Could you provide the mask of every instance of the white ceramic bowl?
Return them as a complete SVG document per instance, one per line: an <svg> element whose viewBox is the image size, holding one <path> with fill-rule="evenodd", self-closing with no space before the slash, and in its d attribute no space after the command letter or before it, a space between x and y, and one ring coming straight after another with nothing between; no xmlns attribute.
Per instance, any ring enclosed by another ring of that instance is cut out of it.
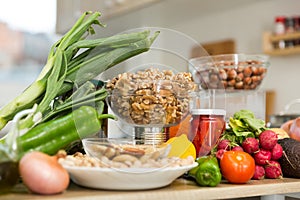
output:
<svg viewBox="0 0 300 200"><path fill-rule="evenodd" d="M90 167L83 167L63 166L69 173L72 181L77 184L86 187L97 189L122 190L137 190L152 189L164 187L169 185L175 180L189 170L197 166L197 161L191 165L178 167L170 167L153 169L137 168L126 169L126 172L121 169Z"/></svg>

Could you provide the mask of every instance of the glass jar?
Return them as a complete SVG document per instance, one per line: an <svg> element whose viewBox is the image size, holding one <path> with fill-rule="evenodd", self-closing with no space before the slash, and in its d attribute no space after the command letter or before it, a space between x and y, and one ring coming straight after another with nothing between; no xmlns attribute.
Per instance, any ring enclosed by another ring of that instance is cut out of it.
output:
<svg viewBox="0 0 300 200"><path fill-rule="evenodd" d="M225 121L226 111L222 109L195 109L191 110L191 120L191 125L190 130L188 136L189 140L192 141L196 149L196 153L197 157L208 155L213 148L216 144L220 136L225 129L226 122Z"/></svg>
<svg viewBox="0 0 300 200"><path fill-rule="evenodd" d="M275 19L275 29L274 31L275 35L280 35L284 34L286 30L285 29L286 17L284 16L277 16Z"/></svg>
<svg viewBox="0 0 300 200"><path fill-rule="evenodd" d="M285 24L285 28L286 32L285 30L286 33L291 33L295 32L294 25L294 19L292 17L288 17L287 19L286 17Z"/></svg>
<svg viewBox="0 0 300 200"><path fill-rule="evenodd" d="M17 113L12 121L12 125L10 130L8 134L7 134L4 142L0 144L0 194L9 192L18 182L19 178L19 168L18 163L21 152L19 148L18 138L19 134L19 121L24 117L29 114L33 113L36 110L32 109L27 109Z"/></svg>
<svg viewBox="0 0 300 200"><path fill-rule="evenodd" d="M285 34L286 31L285 26L286 17L284 16L277 16L275 19L275 25L274 34L277 35L281 35ZM276 48L283 49L286 47L285 42L284 40L281 40L274 44L275 49Z"/></svg>

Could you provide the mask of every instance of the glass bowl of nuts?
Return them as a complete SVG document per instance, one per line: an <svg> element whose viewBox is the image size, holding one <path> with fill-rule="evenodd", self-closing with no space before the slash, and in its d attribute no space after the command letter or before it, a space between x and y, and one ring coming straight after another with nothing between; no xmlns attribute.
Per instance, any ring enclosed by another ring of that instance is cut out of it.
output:
<svg viewBox="0 0 300 200"><path fill-rule="evenodd" d="M226 91L247 90L254 90L258 89L266 75L269 64L269 57L264 55L237 54L221 54L223 55L207 56L194 58L189 61L189 68L194 70L193 75L194 81L198 83L201 89L225 89Z"/></svg>
<svg viewBox="0 0 300 200"><path fill-rule="evenodd" d="M193 82L191 73L185 72L175 72L170 69L151 67L146 68L144 67L137 70L120 74L116 77L109 80L106 85L109 94L107 98L107 105L114 115L118 117L117 125L122 132L137 139L144 139L146 143L154 142L161 143L165 141L168 137L166 133L167 127L174 126L180 123L184 118L188 116L189 110L189 92L195 90L198 86Z"/></svg>
<svg viewBox="0 0 300 200"><path fill-rule="evenodd" d="M175 73L170 70L162 70L155 68L149 68L140 71L124 73L108 82L106 86L109 92L107 99L107 103L109 107L121 123L131 126L136 130L138 129L144 131L142 134L149 133L155 133L155 137L163 138L160 133L161 129L179 124L189 113L189 92L196 88L196 84L193 82L191 74L186 72L181 72ZM137 138L142 138L142 136Z"/></svg>
<svg viewBox="0 0 300 200"><path fill-rule="evenodd" d="M170 149L170 145L143 144L144 141L127 138L84 138L82 142L84 150L87 156L97 159L103 167L118 168L144 168L165 167L166 161L162 162L161 163L162 159L166 159L169 153Z"/></svg>
<svg viewBox="0 0 300 200"><path fill-rule="evenodd" d="M109 105L118 118L119 119L129 124L145 127L148 126L170 126L178 124L188 113L189 109L188 93L185 86L178 82L167 80L157 80L155 81L144 81L140 82L138 81L128 82L127 86L123 86L127 84L122 82L122 86L119 86L120 82L109 96ZM130 85L134 87L131 88L127 87Z"/></svg>

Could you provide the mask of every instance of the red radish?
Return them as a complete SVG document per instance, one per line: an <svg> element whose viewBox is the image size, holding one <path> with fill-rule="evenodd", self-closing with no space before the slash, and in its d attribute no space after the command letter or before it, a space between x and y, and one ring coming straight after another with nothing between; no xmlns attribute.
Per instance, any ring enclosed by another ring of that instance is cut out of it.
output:
<svg viewBox="0 0 300 200"><path fill-rule="evenodd" d="M235 151L244 151L242 147L240 146L235 146L230 150Z"/></svg>
<svg viewBox="0 0 300 200"><path fill-rule="evenodd" d="M29 152L22 157L19 163L19 168L20 174L24 183L28 189L34 193L41 194L55 194L63 192L68 186L70 180L68 172L58 163L58 156L50 156L44 153L40 152Z"/></svg>
<svg viewBox="0 0 300 200"><path fill-rule="evenodd" d="M225 150L229 150L230 146L230 141L227 139L224 139L220 140L217 146L217 150L224 149Z"/></svg>
<svg viewBox="0 0 300 200"><path fill-rule="evenodd" d="M269 150L273 149L276 144L277 144L278 138L277 134L274 131L270 130L266 130L261 133L260 133L259 137L259 141L261 148L268 150Z"/></svg>
<svg viewBox="0 0 300 200"><path fill-rule="evenodd" d="M223 157L223 155L226 150L225 149L221 149L217 151L216 156L219 160Z"/></svg>
<svg viewBox="0 0 300 200"><path fill-rule="evenodd" d="M265 171L264 167L260 165L256 165L255 168L255 172L252 178L252 179L257 180L261 180L265 178Z"/></svg>
<svg viewBox="0 0 300 200"><path fill-rule="evenodd" d="M270 162L271 158L271 152L269 150L261 149L258 152L254 153L255 164L256 163L258 165L264 165L268 163L269 160Z"/></svg>
<svg viewBox="0 0 300 200"><path fill-rule="evenodd" d="M259 150L259 143L257 139L252 137L248 137L250 138L246 138L242 143L242 146L245 152L249 153L250 154L251 154Z"/></svg>
<svg viewBox="0 0 300 200"><path fill-rule="evenodd" d="M267 165L265 165L265 174L266 178L275 179L282 178L282 172L281 167L279 163L280 162L275 161L271 161L273 160L269 161Z"/></svg>
<svg viewBox="0 0 300 200"><path fill-rule="evenodd" d="M271 157L272 160L277 160L282 157L283 153L283 149L281 145L277 143L274 147L271 152L272 156Z"/></svg>

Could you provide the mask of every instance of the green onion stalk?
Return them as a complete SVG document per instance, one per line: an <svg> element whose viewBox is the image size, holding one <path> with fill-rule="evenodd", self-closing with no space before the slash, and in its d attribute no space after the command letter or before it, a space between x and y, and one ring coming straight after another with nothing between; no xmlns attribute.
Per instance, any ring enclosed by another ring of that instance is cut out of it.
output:
<svg viewBox="0 0 300 200"><path fill-rule="evenodd" d="M58 113L62 113L70 108L74 104L79 106L89 102L91 95L102 102L105 97L105 90L93 90L89 92L89 96L77 99L77 102L72 102L70 99L56 107L51 106L55 100L68 93L72 92L74 88L78 89L93 79L106 70L127 59L142 53L148 51L159 33L156 31L152 37L149 30L131 33L115 35L105 38L87 39L88 36L95 33L93 26L97 25L102 27L106 26L99 21L100 12L85 12L81 16L70 30L59 40L51 47L46 63L36 80L25 89L22 93L0 109L0 130L4 128L13 118L20 111L36 106L36 112L22 121L21 127L29 129L34 126L37 122L36 118L40 118L42 122L53 118Z"/></svg>

